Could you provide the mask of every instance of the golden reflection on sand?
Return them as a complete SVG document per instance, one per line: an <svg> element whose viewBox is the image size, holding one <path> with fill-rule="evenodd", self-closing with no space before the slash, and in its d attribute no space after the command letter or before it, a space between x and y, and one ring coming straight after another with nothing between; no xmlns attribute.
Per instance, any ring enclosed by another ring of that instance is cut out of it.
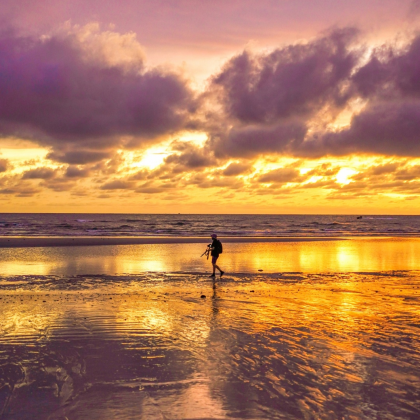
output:
<svg viewBox="0 0 420 420"><path fill-rule="evenodd" d="M209 328L206 322L200 317L195 317L195 306L181 301L173 302L173 298L167 298L169 288L157 287L153 293L149 293L148 302L139 301L138 296L124 298L124 301L119 301L117 306L114 311L115 317L115 335L126 334L125 326L130 325L137 330L142 331L153 331L165 335L171 334L180 337L188 337L188 339L192 339L196 346L202 346L208 338L209 334ZM187 317L188 323L184 322Z"/></svg>
<svg viewBox="0 0 420 420"><path fill-rule="evenodd" d="M286 272L309 272L313 273L328 272L406 270L416 270L420 264L420 238L366 238L345 240L309 242L249 243L225 243L224 252L220 257L219 264L225 272L256 272L262 269L265 273ZM152 272L174 272L178 271L197 272L211 272L211 261L199 257L203 250L201 244L151 244L146 245L96 246L77 247L0 249L0 272L6 275L24 274L51 275L96 274L100 273L109 274Z"/></svg>
<svg viewBox="0 0 420 420"><path fill-rule="evenodd" d="M1 312L4 321L1 325L2 339L6 337L7 341L17 339L28 339L46 335L48 331L56 322L60 315L58 312L51 313L46 308L39 307L40 310L34 313L28 305L29 304L20 304L2 311Z"/></svg>
<svg viewBox="0 0 420 420"><path fill-rule="evenodd" d="M0 368L9 385L2 389L14 395L7 402L5 419L47 417L53 419L68 418L98 420L106 418L232 418L329 418L338 412L344 418L385 418L388 413L395 417L403 408L413 418L420 408L416 396L420 385L419 354L420 289L419 273L366 273L254 275L227 276L214 282L206 276L179 274L149 274L115 277L87 276L59 279L18 278L2 284L10 290L0 292Z"/></svg>

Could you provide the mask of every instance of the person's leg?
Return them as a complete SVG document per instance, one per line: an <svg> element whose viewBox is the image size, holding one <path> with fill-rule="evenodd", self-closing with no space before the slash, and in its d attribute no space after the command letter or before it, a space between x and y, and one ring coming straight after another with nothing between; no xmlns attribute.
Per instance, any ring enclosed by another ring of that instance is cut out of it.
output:
<svg viewBox="0 0 420 420"><path fill-rule="evenodd" d="M213 272L211 276L212 277L216 276L215 275L215 271L216 267L217 256L212 256L212 260Z"/></svg>
<svg viewBox="0 0 420 420"><path fill-rule="evenodd" d="M220 267L215 263L211 264L213 265L213 272L211 276L212 277L216 276L215 275L215 272L216 268L219 270L221 277L224 273L224 271L220 269Z"/></svg>

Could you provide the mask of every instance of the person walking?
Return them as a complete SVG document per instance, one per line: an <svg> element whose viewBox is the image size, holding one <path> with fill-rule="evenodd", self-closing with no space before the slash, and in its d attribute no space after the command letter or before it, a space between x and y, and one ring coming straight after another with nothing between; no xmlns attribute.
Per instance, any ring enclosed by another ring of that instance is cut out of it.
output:
<svg viewBox="0 0 420 420"><path fill-rule="evenodd" d="M217 264L217 260L219 256L223 251L223 247L221 242L217 238L217 234L212 233L211 237L213 241L210 248L211 249L212 263L213 267L213 271L212 275L209 276L211 277L215 277L215 273L216 267L220 272L220 278L224 273L224 271L220 269L220 268Z"/></svg>

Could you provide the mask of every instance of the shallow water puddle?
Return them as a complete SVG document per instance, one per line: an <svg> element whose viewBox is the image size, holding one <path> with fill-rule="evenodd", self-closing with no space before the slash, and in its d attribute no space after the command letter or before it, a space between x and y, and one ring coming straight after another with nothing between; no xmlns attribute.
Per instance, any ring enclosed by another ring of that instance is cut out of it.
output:
<svg viewBox="0 0 420 420"><path fill-rule="evenodd" d="M285 242L276 242L224 243L224 251L219 260L221 268L229 273L256 273L303 272L307 273L383 271L392 270L417 270L420 264L420 238L385 238L353 238L349 240ZM157 272L162 273L186 272L199 273L210 272L211 268L210 260L200 256L205 249L205 244L189 243L160 244L54 247L0 248L0 274L5 275L19 275L32 274L49 276L54 275L66 276L90 274L96 276L100 273L108 275L131 273Z"/></svg>

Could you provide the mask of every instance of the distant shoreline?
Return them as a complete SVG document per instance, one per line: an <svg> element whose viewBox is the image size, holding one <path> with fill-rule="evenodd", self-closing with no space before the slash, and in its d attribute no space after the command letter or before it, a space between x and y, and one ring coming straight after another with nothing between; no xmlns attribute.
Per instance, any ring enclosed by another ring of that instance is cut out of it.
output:
<svg viewBox="0 0 420 420"><path fill-rule="evenodd" d="M39 247L56 247L79 246L127 245L165 244L196 243L210 243L212 238L202 237L29 237L0 237L0 248L16 248ZM225 237L221 236L220 239L226 243L237 243L286 242L302 242L325 241L332 241L345 240L345 238L339 237Z"/></svg>

